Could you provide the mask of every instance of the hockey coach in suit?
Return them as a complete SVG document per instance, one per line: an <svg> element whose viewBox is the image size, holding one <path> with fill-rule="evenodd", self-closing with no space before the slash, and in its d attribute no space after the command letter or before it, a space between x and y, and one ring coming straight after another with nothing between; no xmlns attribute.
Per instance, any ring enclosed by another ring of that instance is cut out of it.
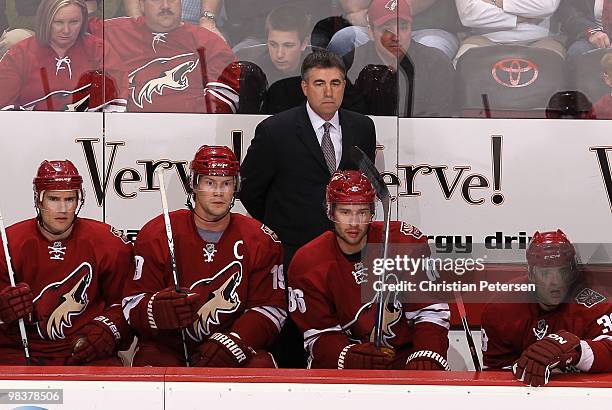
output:
<svg viewBox="0 0 612 410"><path fill-rule="evenodd" d="M241 168L241 188L240 199L251 216L263 222L277 233L284 246L286 266L296 249L332 227L324 209L325 197L325 188L334 170L356 169L357 165L350 160L350 148L356 144L374 161L376 140L374 122L364 115L339 108L342 102L346 82L344 62L334 54L326 51L318 51L308 55L304 60L301 71L301 87L307 99L306 103L270 117L259 123Z"/></svg>
<svg viewBox="0 0 612 410"><path fill-rule="evenodd" d="M369 117L339 108L342 102L346 81L346 69L341 59L334 54L326 51L317 51L304 58L301 71L301 86L307 100L304 104L277 114L259 123L241 168L241 186L240 199L251 216L263 222L277 233L283 243L284 255L284 273L286 277L290 260L297 249L332 227L325 213L325 188L334 171L357 168L350 158L350 148L355 145L359 147L374 161L376 139L374 123ZM280 350L274 353L281 367L302 367L305 363L303 355L303 341L293 322L286 324L279 341Z"/></svg>

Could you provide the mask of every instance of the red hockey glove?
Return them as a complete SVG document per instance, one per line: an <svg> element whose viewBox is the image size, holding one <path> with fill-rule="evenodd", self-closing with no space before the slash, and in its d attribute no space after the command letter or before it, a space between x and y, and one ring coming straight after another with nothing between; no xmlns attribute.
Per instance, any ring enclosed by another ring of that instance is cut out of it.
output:
<svg viewBox="0 0 612 410"><path fill-rule="evenodd" d="M517 362L513 364L512 371L515 377L526 384L532 386L541 386L548 383L551 369L558 367L563 368L578 361L581 354L579 349L580 343L580 339L576 336L564 330L561 330L555 334L550 334L544 338L530 345L523 353Z"/></svg>
<svg viewBox="0 0 612 410"><path fill-rule="evenodd" d="M391 364L394 354L390 349L383 351L375 346L374 343L368 343L349 345L345 347L339 355L338 364L338 369L373 369L380 370L389 368Z"/></svg>
<svg viewBox="0 0 612 410"><path fill-rule="evenodd" d="M446 359L441 355L435 352L427 350L420 350L411 354L406 361L405 370L437 370L450 371L450 368Z"/></svg>
<svg viewBox="0 0 612 410"><path fill-rule="evenodd" d="M121 339L121 335L114 323L104 316L98 316L91 322L84 326L82 330L75 339L72 356L67 361L66 365L73 365L86 363L109 357L115 352L117 346Z"/></svg>
<svg viewBox="0 0 612 410"><path fill-rule="evenodd" d="M189 293L188 289L177 293L174 288L168 288L152 295L147 302L147 316L149 324L152 329L168 330L185 328L193 324L197 317L197 312L202 303L202 297L196 293Z"/></svg>
<svg viewBox="0 0 612 410"><path fill-rule="evenodd" d="M26 317L33 311L33 296L29 287L26 283L20 282L14 287L8 286L0 291L0 321L6 324L10 324L16 320Z"/></svg>
<svg viewBox="0 0 612 410"><path fill-rule="evenodd" d="M233 368L245 366L251 360L255 353L253 349L243 343L240 338L236 333L214 333L210 338L199 346L197 352L192 355L191 361L194 366L201 367L228 367Z"/></svg>

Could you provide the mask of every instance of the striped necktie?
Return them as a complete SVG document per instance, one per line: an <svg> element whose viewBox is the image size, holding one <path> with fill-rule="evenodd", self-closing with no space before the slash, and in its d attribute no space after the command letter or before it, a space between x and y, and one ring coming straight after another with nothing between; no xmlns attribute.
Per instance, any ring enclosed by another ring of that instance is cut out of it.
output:
<svg viewBox="0 0 612 410"><path fill-rule="evenodd" d="M336 164L335 151L330 135L330 131L331 123L326 122L323 125L324 131L322 139L321 146L327 166L331 174L335 173L336 168Z"/></svg>

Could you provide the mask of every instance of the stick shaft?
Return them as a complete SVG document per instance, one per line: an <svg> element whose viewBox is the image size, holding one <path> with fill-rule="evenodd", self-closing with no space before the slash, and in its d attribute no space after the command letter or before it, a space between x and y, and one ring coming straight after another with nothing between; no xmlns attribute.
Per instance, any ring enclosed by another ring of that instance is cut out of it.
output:
<svg viewBox="0 0 612 410"><path fill-rule="evenodd" d="M8 273L10 285L14 287L16 283L15 282L15 274L12 267L12 263L8 246L8 241L2 213L0 209L0 234L2 239L3 249L7 266ZM27 335L23 318L19 318L18 323L25 357L27 365L31 365L31 358L29 350L29 345Z"/></svg>
<svg viewBox="0 0 612 410"><path fill-rule="evenodd" d="M162 208L164 219L168 245L174 285L177 292L181 291L179 283L178 272L171 224L169 215L169 211L165 187L163 172L163 168L158 168L157 172L161 198L162 202ZM181 329L181 333L185 362L187 367L190 367L190 362L186 339L185 329Z"/></svg>
<svg viewBox="0 0 612 410"><path fill-rule="evenodd" d="M472 359L474 365L475 371L481 371L482 369L477 353L472 335L470 331L464 304L461 296L460 292L456 291L454 293L457 306L461 321L465 332L466 338Z"/></svg>

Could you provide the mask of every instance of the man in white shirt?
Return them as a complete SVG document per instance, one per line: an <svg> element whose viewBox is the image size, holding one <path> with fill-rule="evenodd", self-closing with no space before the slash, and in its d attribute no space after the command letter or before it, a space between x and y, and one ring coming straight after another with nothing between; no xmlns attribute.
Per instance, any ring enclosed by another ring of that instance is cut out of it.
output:
<svg viewBox="0 0 612 410"><path fill-rule="evenodd" d="M463 41L455 58L455 62L468 50L475 47L502 44L525 45L552 50L565 58L565 49L560 42L551 37L550 26L550 18L557 9L562 0L455 0L459 16L463 25L471 29L471 35Z"/></svg>

